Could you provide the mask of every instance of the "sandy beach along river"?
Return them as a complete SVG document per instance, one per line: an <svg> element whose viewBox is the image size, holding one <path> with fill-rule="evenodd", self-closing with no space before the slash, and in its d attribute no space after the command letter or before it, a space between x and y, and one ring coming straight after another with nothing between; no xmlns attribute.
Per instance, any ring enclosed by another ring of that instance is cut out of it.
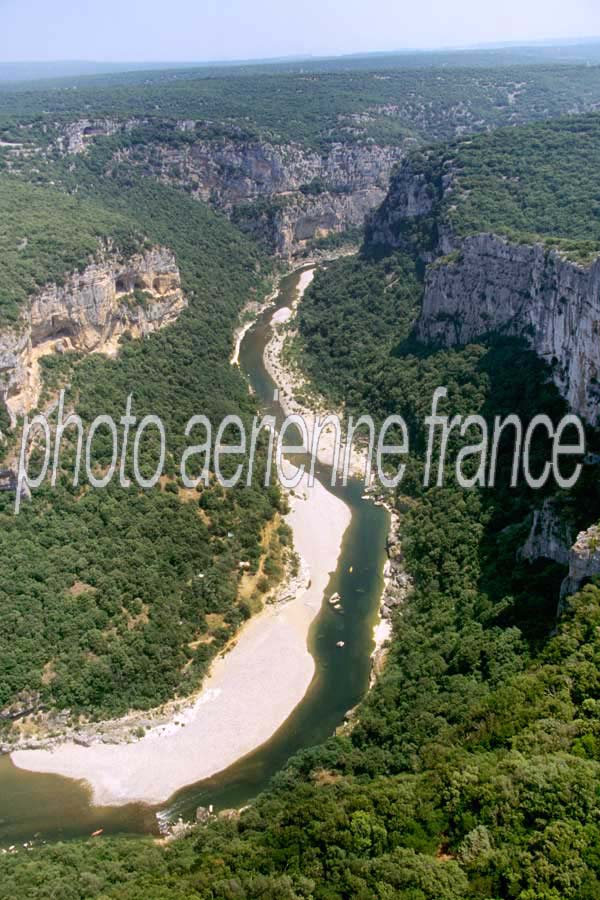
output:
<svg viewBox="0 0 600 900"><path fill-rule="evenodd" d="M148 831L148 807L163 807L161 818L190 817L198 803L211 802L216 808L242 804L255 795L293 752L328 736L367 687L372 636L381 589L387 519L385 511L361 500L362 487L358 482L330 489L325 474L310 490L302 483L290 497L289 521L305 579L287 602L267 607L244 626L231 650L215 662L199 693L173 717L130 743L113 744L98 742L87 747L66 742L53 749L17 751L0 761L0 840L31 835L31 828L49 838L86 833L90 822L113 833ZM245 336L240 346L240 365L247 374L263 410L283 414L272 402L274 385L262 358L271 336L271 308ZM301 271L283 280L276 308L287 308L311 279ZM343 610L337 613L324 600L334 589L343 592ZM62 799L68 794L69 821L65 823ZM367 534L372 540L370 552L364 547Z"/></svg>

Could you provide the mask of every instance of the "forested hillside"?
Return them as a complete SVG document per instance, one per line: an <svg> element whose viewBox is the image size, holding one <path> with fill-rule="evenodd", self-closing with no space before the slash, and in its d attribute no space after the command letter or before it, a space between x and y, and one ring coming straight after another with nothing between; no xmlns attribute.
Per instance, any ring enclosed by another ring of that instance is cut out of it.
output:
<svg viewBox="0 0 600 900"><path fill-rule="evenodd" d="M528 243L541 240L547 247L557 247L577 259L589 260L600 251L599 207L596 173L600 156L600 115L592 114L531 124L522 128L500 128L487 135L476 135L448 144L437 144L414 152L399 166L391 182L389 194L378 217L384 220L388 211L392 220L415 175L418 180L419 209L417 217L396 218L394 227L410 241L416 237L421 251L429 250L443 235L449 240L483 232L490 232ZM381 235L371 234L371 244L381 239Z"/></svg>
<svg viewBox="0 0 600 900"><path fill-rule="evenodd" d="M43 189L16 179L0 176L0 205L6 212L0 227L0 324L14 322L27 297L49 282L61 282L66 273L80 270L100 255L110 239L124 256L143 246L143 236L138 223L126 216L111 211L97 202L85 202L49 187Z"/></svg>
<svg viewBox="0 0 600 900"><path fill-rule="evenodd" d="M468 132L595 109L600 101L600 69L596 66L518 66L503 68L406 68L395 64L382 71L317 72L272 74L254 73L220 76L191 72L182 78L176 73L144 78L141 83L102 84L80 80L75 91L71 83L45 90L40 83L35 90L0 90L0 119L15 141L14 118L36 126L52 127L59 120L105 116L112 118L143 117L206 120L212 123L226 123L238 125L246 135L317 145L341 140L351 142L372 139L379 143L397 142L408 134L419 138L446 139ZM21 138L27 140L27 131L20 130Z"/></svg>
<svg viewBox="0 0 600 900"><path fill-rule="evenodd" d="M449 488L401 502L406 565L416 578L416 590L396 619L393 646L385 671L359 712L358 722L346 734L299 755L273 781L271 789L235 820L217 821L163 850L149 844L117 841L78 843L37 850L24 861L10 856L0 859L0 896L12 897L26 886L33 900L59 895L74 898L286 898L390 898L455 900L499 898L565 900L592 900L598 893L598 704L599 591L590 585L572 599L554 632L556 580L549 571L522 572L521 594L511 594L517 583L512 552L485 559L487 525L506 508L473 493L463 494ZM485 371L483 347L436 357L436 376L447 375L457 407L485 402L490 390ZM539 371L518 360L517 377L506 378L501 396L505 403L531 404Z"/></svg>
<svg viewBox="0 0 600 900"><path fill-rule="evenodd" d="M72 156L95 156L98 175L108 178L126 164L136 165L135 179L143 175L179 188L182 192L225 212L239 228L260 242L265 251L287 258L325 251L345 241L353 241L366 216L383 201L393 165L417 147L510 126L597 110L600 103L600 67L536 65L492 68L409 68L400 67L302 72L234 71L221 75L198 72L156 74L141 81L135 73L119 82L81 79L75 86L0 92L0 168L31 181L61 186L70 180L70 190L77 190L77 180L64 177L75 165Z"/></svg>
<svg viewBox="0 0 600 900"><path fill-rule="evenodd" d="M122 839L76 842L0 856L0 898L87 900L222 900L595 900L600 894L600 587L588 583L556 613L565 567L543 556L529 563L519 553L530 531L533 511L553 492L509 487L511 447L501 443L496 489L459 490L451 477L440 488L423 488L424 419L436 386L449 388L444 412L562 416L567 406L549 379L549 366L516 338L493 337L449 350L423 346L413 334L423 297L424 267L443 226L569 238L588 252L597 242L597 119L592 117L506 130L456 143L457 132L545 117L598 103L598 69L406 72L282 76L275 91L270 76L203 79L37 95L3 93L0 111L79 116L93 97L94 109L133 115L168 110L170 116L219 116L254 133L310 142L373 137L385 141L407 135L452 138L454 142L417 155L427 215L409 225L402 251L374 242L372 227L358 257L334 261L318 274L300 306L296 352L310 380L333 407L382 417L401 413L410 429L412 460L400 489L387 498L399 512L404 563L416 587L395 615L386 668L341 733L291 759L264 794L243 811L211 822L168 846ZM152 705L197 683L208 662L250 610L234 601L239 559L258 561L260 528L281 504L276 491L208 489L185 504L173 477L163 490L141 495L113 491L76 493L64 482L51 498L43 492L15 519L4 502L0 524L1 554L17 563L3 572L0 599L3 702L29 687L50 703L97 715ZM136 415L156 411L168 425L172 464L183 422L195 412L252 411L243 379L227 363L234 323L245 298L261 293L268 268L261 253L231 225L182 192L137 175L127 164L107 179L102 149L73 163L53 158L35 174L44 182L54 173L62 189L140 227L146 237L175 250L191 305L175 326L140 343L126 342L118 360L77 359L67 373L83 416L121 411L128 392L134 391ZM573 531L598 519L597 461L592 454L576 489L554 499ZM451 167L453 193L444 196L442 178ZM534 467L547 449L541 442L533 451ZM598 435L589 428L589 450L598 450ZM206 572L204 589L192 577ZM390 115L379 104L398 104Z"/></svg>
<svg viewBox="0 0 600 900"><path fill-rule="evenodd" d="M47 485L14 516L14 494L0 494L1 517L0 542L4 565L0 574L0 652L4 661L0 678L0 706L70 709L74 715L113 716L134 708L148 708L197 686L210 661L255 607L236 602L240 559L256 568L262 551L261 530L279 506L278 491L251 487L224 491L216 484L199 493L179 491L176 465L187 442L183 431L190 416L203 412L217 422L229 411L251 416L254 407L239 371L228 364L233 330L241 307L250 297L263 295L268 268L258 251L222 218L164 186L114 182L104 187L90 172L87 183L80 179L78 198L4 180L13 197L29 196L38 205L13 206L12 237L31 235L36 255L36 277L42 280L79 261L81 253L90 249L88 235L102 230L114 239L134 228L148 240L170 246L176 253L189 306L176 325L143 341L123 341L118 359L68 354L47 359L47 373L55 386L69 382L68 401L87 423L100 414L123 416L127 395L133 394L133 415L159 414L167 430L167 479L153 491L124 490L117 485L100 491L72 487L72 468L67 454L64 475L55 489ZM39 237L29 229L26 214L41 210L56 218ZM11 266L17 266L24 283L27 264L9 254L0 265L4 285L12 283ZM93 450L96 465L110 465L111 441L98 439ZM93 207L81 195L94 197Z"/></svg>

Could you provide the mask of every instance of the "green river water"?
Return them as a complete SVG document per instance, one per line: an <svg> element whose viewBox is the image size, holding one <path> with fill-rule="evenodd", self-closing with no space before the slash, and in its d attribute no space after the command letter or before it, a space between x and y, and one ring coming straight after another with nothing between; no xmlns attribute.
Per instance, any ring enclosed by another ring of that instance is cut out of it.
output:
<svg viewBox="0 0 600 900"><path fill-rule="evenodd" d="M330 472L323 466L319 475L327 486L351 508L352 519L343 541L341 554L325 595L338 591L343 599L344 615L338 614L325 602L309 634L309 646L316 663L315 676L306 696L276 733L266 743L224 771L200 783L183 788L163 807L153 808L140 804L103 808L91 806L89 791L85 785L68 779L18 770L8 756L0 757L0 847L32 840L36 843L89 835L100 828L107 834L159 834L159 824L179 818L192 819L197 806L213 804L215 810L241 806L257 795L294 752L326 739L343 720L345 712L358 702L368 688L373 629L381 593L388 515L383 508L361 499L365 487L358 481L349 481L347 486L330 487ZM275 305L265 312L243 339L239 362L258 398L261 409L282 419L280 407L273 399L274 384L263 366L263 351L270 334L270 321L274 311L292 303L300 275L297 271L283 279ZM342 639L346 643L342 651L335 644Z"/></svg>

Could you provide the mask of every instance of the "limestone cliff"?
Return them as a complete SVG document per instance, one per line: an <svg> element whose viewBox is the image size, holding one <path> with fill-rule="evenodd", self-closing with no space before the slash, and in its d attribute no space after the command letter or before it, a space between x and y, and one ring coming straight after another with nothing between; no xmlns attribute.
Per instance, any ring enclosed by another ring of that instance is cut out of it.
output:
<svg viewBox="0 0 600 900"><path fill-rule="evenodd" d="M148 149L147 161L164 178L181 179L200 198L227 207L259 197L298 191L320 178L331 191L347 193L373 187L386 188L391 168L400 155L396 148L376 146L372 144L334 144L327 153L319 153L300 144L276 144L265 141L248 141L240 139L199 140L174 146L155 144Z"/></svg>
<svg viewBox="0 0 600 900"><path fill-rule="evenodd" d="M366 231L366 240L372 246L379 246L392 249L414 249L410 232L410 226L419 220L427 223L428 228L427 241L423 242L424 235L419 236L419 251L427 262L438 253L447 253L454 245L451 235L446 235L446 226L438 214L442 201L452 192L454 177L450 162L441 162L435 159L435 150L425 150L412 153L398 166L391 179L388 192L383 203L369 218Z"/></svg>
<svg viewBox="0 0 600 900"><path fill-rule="evenodd" d="M174 321L187 303L181 290L180 274L173 254L164 248L157 247L123 260L108 252L103 259L80 272L69 275L61 286L50 284L32 296L22 313L18 327L0 332L0 399L4 401L13 420L36 405L40 391L39 358L47 354L71 349L86 352L116 353L118 336L128 331L133 337L144 336Z"/></svg>
<svg viewBox="0 0 600 900"><path fill-rule="evenodd" d="M552 498L547 498L539 509L534 510L531 528L526 541L517 554L518 558L533 562L539 559L548 559L565 566L569 564L571 555L572 533L570 525L561 518L560 512Z"/></svg>
<svg viewBox="0 0 600 900"><path fill-rule="evenodd" d="M539 243L516 243L495 234L481 233L463 237L454 232L448 214L460 199L452 159L436 159L434 150L412 155L398 168L385 201L369 222L367 237L370 243L391 248L417 247L427 265L422 308L416 331L420 341L449 348L473 341L491 333L525 338L536 354L548 362L554 382L572 410L595 425L600 415L600 259L586 266L572 261L556 250L550 250Z"/></svg>
<svg viewBox="0 0 600 900"><path fill-rule="evenodd" d="M462 195L452 158L442 158L434 149L409 156L393 176L385 202L371 217L367 229L367 240L371 247L416 251L426 265L422 308L416 327L416 336L426 344L448 347L463 345L491 334L523 337L538 356L547 361L552 378L571 409L596 427L600 422L600 257L585 265L572 261L563 253L538 243L515 242L496 234L481 232L462 237L452 229L452 211ZM527 560L550 559L570 568L561 590L562 599L577 590L585 580L600 574L600 526L581 532L573 546L571 528L553 499L549 498L533 514L530 532L517 557Z"/></svg>
<svg viewBox="0 0 600 900"><path fill-rule="evenodd" d="M115 152L112 166L125 162L140 168L143 173L180 188L227 214L244 230L268 245L277 254L288 258L302 251L309 241L362 226L366 216L381 204L385 197L392 169L415 139L409 138L400 146L380 146L371 141L334 143L323 151L293 142L279 143L265 139L248 138L237 128L204 121L136 118L121 119L96 118L78 120L58 128L57 148L65 154L84 154L96 139L121 134L132 134L137 138L132 146L125 145ZM213 128L225 134L215 137Z"/></svg>
<svg viewBox="0 0 600 900"><path fill-rule="evenodd" d="M239 228L264 244L277 255L288 259L301 253L312 241L334 234L341 234L353 228L361 228L368 214L381 202L384 191L377 186L347 193L322 192L317 196L308 197L299 192L289 194L284 197L277 197L265 206L251 202L231 210L232 219Z"/></svg>
<svg viewBox="0 0 600 900"><path fill-rule="evenodd" d="M130 132L135 126L140 124L142 120L136 119L123 120L104 117L105 118L82 119L71 122L64 126L58 139L58 146L65 154L80 154L85 152L92 141L99 137L107 137L123 131Z"/></svg>
<svg viewBox="0 0 600 900"><path fill-rule="evenodd" d="M170 143L157 141L117 152L115 162L127 161L141 167L149 175L182 188L199 199L209 203L233 218L240 227L266 242L279 255L289 257L302 250L307 241L362 225L366 216L384 200L392 167L404 154L402 147L381 147L372 143L354 144L335 143L324 153L293 143L279 144L236 137L211 140L200 138ZM185 123L178 123L178 130L190 132Z"/></svg>
<svg viewBox="0 0 600 900"><path fill-rule="evenodd" d="M580 532L575 543L571 549L569 557L569 573L561 587L561 607L566 597L574 593L582 586L584 582L600 574L600 526L594 524L586 531Z"/></svg>
<svg viewBox="0 0 600 900"><path fill-rule="evenodd" d="M570 261L556 251L549 251L540 244L520 245L491 234L479 234L464 239L460 244L460 250L446 258L438 258L427 270L422 311L417 330L420 340L448 347L472 341L489 332L526 338L532 349L550 364L553 379L571 409L592 423L597 423L600 409L600 259L587 267Z"/></svg>

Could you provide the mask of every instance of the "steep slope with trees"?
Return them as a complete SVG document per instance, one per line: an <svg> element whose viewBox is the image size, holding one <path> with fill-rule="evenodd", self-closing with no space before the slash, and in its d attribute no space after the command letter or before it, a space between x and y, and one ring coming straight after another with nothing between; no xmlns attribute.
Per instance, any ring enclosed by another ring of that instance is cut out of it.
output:
<svg viewBox="0 0 600 900"><path fill-rule="evenodd" d="M562 197L580 197L564 155L573 139L562 139L563 124L484 137L427 154L406 201L396 204L394 187L358 258L338 261L318 275L299 309L299 346L308 376L333 405L382 417L400 412L409 424L413 460L399 489L391 498L401 518L403 554L416 588L396 614L388 663L374 688L340 735L293 758L264 795L240 814L227 814L163 849L145 841L78 842L0 858L0 897L28 896L35 900L53 897L181 900L193 897L303 900L595 900L600 890L600 809L597 785L600 774L600 589L593 582L569 599L557 620L557 603L565 566L545 557L529 562L519 552L530 534L533 511L551 494L510 487L511 446L501 445L496 489L460 491L450 476L440 488L422 488L424 419L435 387L448 386L447 412L493 415L546 413L555 419L567 409L546 365L518 336L486 335L464 346L430 347L416 340L414 331L423 301L426 267L439 247L443 182L433 162L466 154L476 162L464 199L480 227L515 227L537 235L554 229L551 213L561 216L558 237L582 240L595 226L596 169L585 169L590 203L581 194L574 219L564 215ZM179 197L169 187L132 182L104 183L100 191L112 209L148 209L146 192L175 218ZM552 498L575 529L598 518L597 466L585 467L576 489ZM534 209L518 209L519 190L510 179L525 177L525 152L538 136L542 179L531 184ZM143 357L133 351L130 364L146 374ZM212 322L202 304L187 314ZM489 188L498 192L498 203L486 211ZM532 453L537 466L547 449L541 442ZM589 449L597 449L597 435L589 428ZM180 326L152 340L168 341ZM152 237L166 240L161 222ZM452 441L448 452L453 460L459 447Z"/></svg>

